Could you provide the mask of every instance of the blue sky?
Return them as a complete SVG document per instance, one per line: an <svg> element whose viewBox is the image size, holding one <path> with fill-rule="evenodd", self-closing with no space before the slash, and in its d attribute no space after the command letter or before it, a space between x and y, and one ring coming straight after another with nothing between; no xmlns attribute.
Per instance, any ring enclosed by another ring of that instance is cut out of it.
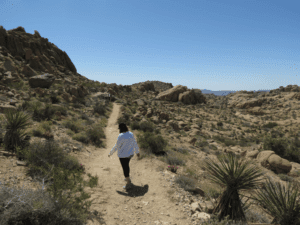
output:
<svg viewBox="0 0 300 225"><path fill-rule="evenodd" d="M35 29L45 38L67 53L80 74L92 80L96 80L100 82L128 85L149 80L154 80L171 83L175 86L179 84L192 88L206 89L215 91L224 90L238 91L243 90L269 90L289 85L299 85L300 55L300 10L300 0L195 0L95 0L91 1L67 0L0 0L0 24L7 30L13 29L19 26L24 27L26 32L33 34Z"/></svg>

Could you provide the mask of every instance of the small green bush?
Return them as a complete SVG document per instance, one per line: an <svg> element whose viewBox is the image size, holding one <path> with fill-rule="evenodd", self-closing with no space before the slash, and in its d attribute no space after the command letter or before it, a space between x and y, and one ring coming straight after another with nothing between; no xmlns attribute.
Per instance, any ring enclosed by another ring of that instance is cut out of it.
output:
<svg viewBox="0 0 300 225"><path fill-rule="evenodd" d="M173 150L182 154L183 154L187 155L189 151L186 149L179 147L174 147Z"/></svg>
<svg viewBox="0 0 300 225"><path fill-rule="evenodd" d="M194 144L198 147L204 147L209 145L209 143L205 140L197 142Z"/></svg>
<svg viewBox="0 0 300 225"><path fill-rule="evenodd" d="M28 101L24 101L21 106L20 104L17 109L19 110L17 111L24 111L28 109L29 109L30 105L30 103Z"/></svg>
<svg viewBox="0 0 300 225"><path fill-rule="evenodd" d="M208 195L213 198L216 199L221 195L221 192L217 190L214 188L210 188L208 192Z"/></svg>
<svg viewBox="0 0 300 225"><path fill-rule="evenodd" d="M192 179L188 177L181 175L180 175L176 177L174 181L181 187L179 188L182 188L186 191L193 191L195 188L196 182Z"/></svg>
<svg viewBox="0 0 300 225"><path fill-rule="evenodd" d="M218 126L223 126L223 123L222 122L218 122L217 125Z"/></svg>
<svg viewBox="0 0 300 225"><path fill-rule="evenodd" d="M32 177L41 182L42 181L48 186L47 191L50 195L52 199L52 206L54 206L55 213L59 214L63 210L66 219L68 217L66 213L73 218L73 225L77 218L78 224L82 224L87 219L88 210L91 205L91 201L84 201L91 196L83 191L83 187L88 185L90 188L97 186L98 180L97 176L94 177L89 174L87 175L91 178L88 182L83 180L82 175L84 171L84 167L81 166L76 158L67 155L54 141L38 142L36 141L30 145L25 155L25 158L28 163L29 169L28 174ZM52 222L59 218L52 214L44 211L43 204L45 197L44 197L34 203L39 203L37 208L35 211L45 217L39 221L45 225L45 221L50 221L49 216ZM27 212L21 216L9 218L15 223L12 224L20 224L15 222L23 217L23 222L27 220L28 224L34 216L32 216L32 210L24 210ZM24 207L20 207L15 210L14 215L20 215L20 210ZM27 205L32 196L23 196L22 200L24 203L24 198L28 198ZM79 197L75 197L75 195L78 191L82 193ZM62 194L69 190L68 195ZM1 201L4 201L2 197L0 197Z"/></svg>
<svg viewBox="0 0 300 225"><path fill-rule="evenodd" d="M140 125L139 122L135 121L133 121L130 125L131 130L139 130L140 129Z"/></svg>
<svg viewBox="0 0 300 225"><path fill-rule="evenodd" d="M184 161L183 160L178 158L175 156L169 156L169 154L166 158L166 161L168 165L177 165L175 166L180 165L185 165Z"/></svg>
<svg viewBox="0 0 300 225"><path fill-rule="evenodd" d="M40 129L33 129L32 131L32 135L36 137L43 137L43 131Z"/></svg>
<svg viewBox="0 0 300 225"><path fill-rule="evenodd" d="M93 143L97 146L100 147L103 142L104 141L100 140L106 138L103 128L100 124L96 124L91 127L91 128L86 131L86 133L92 143Z"/></svg>
<svg viewBox="0 0 300 225"><path fill-rule="evenodd" d="M61 99L56 96L50 96L51 103L53 104L57 104L61 102L60 100Z"/></svg>
<svg viewBox="0 0 300 225"><path fill-rule="evenodd" d="M271 150L275 152L275 153L281 157L285 158L285 151L287 144L285 139L281 138L271 138L270 136L266 136L264 140L263 148L267 150Z"/></svg>
<svg viewBox="0 0 300 225"><path fill-rule="evenodd" d="M72 139L76 140L85 144L89 144L90 142L90 138L86 132L83 132L75 134L72 136Z"/></svg>
<svg viewBox="0 0 300 225"><path fill-rule="evenodd" d="M275 122L270 122L262 126L265 128L272 128L276 126L277 126L279 125Z"/></svg>
<svg viewBox="0 0 300 225"><path fill-rule="evenodd" d="M106 110L105 106L101 104L98 102L97 103L93 108L94 112L94 113L98 113L100 115L104 116L106 111Z"/></svg>
<svg viewBox="0 0 300 225"><path fill-rule="evenodd" d="M149 148L153 154L163 151L166 147L167 145L167 141L163 139L164 138L160 135L155 135L155 134L148 131L137 135L137 140L139 147L145 149Z"/></svg>
<svg viewBox="0 0 300 225"><path fill-rule="evenodd" d="M56 112L55 108L54 110L51 105L46 104L45 108L41 109L34 109L33 115L33 119L36 121L40 122L42 120L51 120L53 117L55 112Z"/></svg>
<svg viewBox="0 0 300 225"><path fill-rule="evenodd" d="M76 133L80 133L78 132L82 131L83 127L77 122L75 123L72 121L69 120L65 121L61 124L64 124L62 125Z"/></svg>
<svg viewBox="0 0 300 225"><path fill-rule="evenodd" d="M146 121L142 122L139 124L139 129L143 131L144 132L148 132L146 131L153 132L155 128L154 129L154 125L150 122Z"/></svg>
<svg viewBox="0 0 300 225"><path fill-rule="evenodd" d="M209 145L209 148L213 150L217 150L218 148L214 145Z"/></svg>

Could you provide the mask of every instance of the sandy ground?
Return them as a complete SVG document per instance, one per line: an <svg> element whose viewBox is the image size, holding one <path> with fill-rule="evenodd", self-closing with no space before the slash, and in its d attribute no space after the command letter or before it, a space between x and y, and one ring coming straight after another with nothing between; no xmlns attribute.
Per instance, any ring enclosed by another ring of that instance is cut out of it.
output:
<svg viewBox="0 0 300 225"><path fill-rule="evenodd" d="M108 154L116 143L119 133L117 121L120 111L121 104L113 103L113 112L108 120L108 124L105 129L107 148L94 148L93 152L93 156L86 159L82 159L86 166L86 172L99 177L98 187L92 189L87 187L84 190L91 195L90 200L93 200L91 211L97 210L104 219L105 223L102 223L93 219L93 221L89 220L88 225L105 224L109 225L126 224L178 224L176 225L190 224L190 219L183 211L183 206L174 204L167 196L167 190L173 189L170 185L169 181L165 180L164 175L156 169L160 163L159 161L146 158L138 160L136 155L130 160L130 177L134 187L130 190L126 191L123 187L125 184L123 170L116 152L109 158Z"/></svg>

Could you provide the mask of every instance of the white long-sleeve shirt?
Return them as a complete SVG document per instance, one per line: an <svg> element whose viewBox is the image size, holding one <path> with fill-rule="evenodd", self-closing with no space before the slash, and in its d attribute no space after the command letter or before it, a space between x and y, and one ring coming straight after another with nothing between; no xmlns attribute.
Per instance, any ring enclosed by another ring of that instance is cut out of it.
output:
<svg viewBox="0 0 300 225"><path fill-rule="evenodd" d="M110 152L109 156L110 155L112 155L116 150L118 153L118 157L120 158L124 158L135 155L134 154L134 151L137 155L139 152L139 148L136 141L133 133L129 131L125 132L127 133L120 133L118 137L117 142Z"/></svg>

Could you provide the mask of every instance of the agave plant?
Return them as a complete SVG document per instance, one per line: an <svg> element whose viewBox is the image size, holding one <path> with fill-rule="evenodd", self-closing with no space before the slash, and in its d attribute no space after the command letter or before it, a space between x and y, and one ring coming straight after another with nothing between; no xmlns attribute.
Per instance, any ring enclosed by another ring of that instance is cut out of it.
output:
<svg viewBox="0 0 300 225"><path fill-rule="evenodd" d="M213 211L213 214L218 213L219 221L223 220L227 216L229 216L229 219L237 221L247 221L244 212L244 203L242 203L240 196L239 191L253 189L257 188L260 184L262 172L255 166L249 166L250 161L240 160L233 154L229 154L224 156L220 155L218 157L218 164L209 158L204 161L204 166L208 174L208 179L215 183L221 186L226 188L220 197L220 199L217 204Z"/></svg>
<svg viewBox="0 0 300 225"><path fill-rule="evenodd" d="M275 218L271 223L276 223L282 225L300 225L300 208L299 189L290 182L287 183L287 188L283 185L278 182L272 182L269 177L266 182L263 186L263 188L256 192L256 196L254 198L262 207L265 212Z"/></svg>
<svg viewBox="0 0 300 225"><path fill-rule="evenodd" d="M27 128L25 127L31 124L31 122L28 122L29 118L29 115L24 115L22 111L12 112L13 111L8 111L8 113L5 113L6 118L7 122L6 127L6 131L3 142L4 142L5 148L7 150L12 150L14 153L16 150L16 146L20 146L22 145L22 141L27 134L22 131Z"/></svg>

